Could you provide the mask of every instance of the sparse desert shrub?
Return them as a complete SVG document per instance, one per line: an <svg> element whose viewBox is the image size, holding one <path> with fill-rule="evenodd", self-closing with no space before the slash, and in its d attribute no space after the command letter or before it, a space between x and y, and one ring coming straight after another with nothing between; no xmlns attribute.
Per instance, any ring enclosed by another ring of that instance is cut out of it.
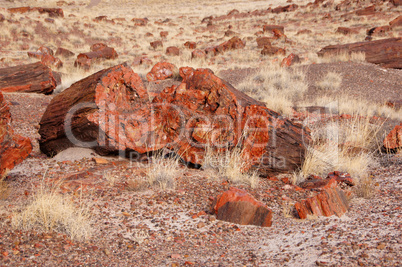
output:
<svg viewBox="0 0 402 267"><path fill-rule="evenodd" d="M179 164L180 157L176 156L169 157L171 156L162 152L158 152L152 159L152 161L148 167L147 174L148 183L152 186L158 185L162 190L171 189L175 189L175 179L181 175L181 170Z"/></svg>
<svg viewBox="0 0 402 267"><path fill-rule="evenodd" d="M66 234L73 240L83 240L89 238L92 232L91 223L91 216L86 208L80 204L78 206L64 196L56 192L56 188L50 189L45 189L42 187L33 197L30 203L27 205L19 212L14 213L12 219L12 226L17 229L25 230L29 230L33 229L44 232L54 231Z"/></svg>
<svg viewBox="0 0 402 267"><path fill-rule="evenodd" d="M317 87L323 90L334 91L338 90L340 87L342 82L342 78L340 74L333 72L328 72L323 78L322 80L317 83Z"/></svg>
<svg viewBox="0 0 402 267"><path fill-rule="evenodd" d="M110 186L114 186L118 178L116 174L112 174L114 173L112 171L108 171L103 173L103 178L108 182Z"/></svg>

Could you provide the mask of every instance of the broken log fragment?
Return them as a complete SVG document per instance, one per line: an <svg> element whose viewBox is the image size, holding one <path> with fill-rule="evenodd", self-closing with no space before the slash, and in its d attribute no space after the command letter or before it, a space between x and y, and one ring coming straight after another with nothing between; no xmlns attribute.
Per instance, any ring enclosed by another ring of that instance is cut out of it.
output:
<svg viewBox="0 0 402 267"><path fill-rule="evenodd" d="M397 38L390 38L373 41L352 43L340 45L333 45L327 46L320 50L317 54L320 56L324 56L335 55L345 53L352 53L361 52L365 53L366 61L371 63L378 64L383 67L387 68L391 68L402 69L402 37Z"/></svg>
<svg viewBox="0 0 402 267"><path fill-rule="evenodd" d="M36 93L51 94L57 85L56 81L54 77L51 69L40 62L35 63L22 65L0 69L0 91L5 92L23 92Z"/></svg>

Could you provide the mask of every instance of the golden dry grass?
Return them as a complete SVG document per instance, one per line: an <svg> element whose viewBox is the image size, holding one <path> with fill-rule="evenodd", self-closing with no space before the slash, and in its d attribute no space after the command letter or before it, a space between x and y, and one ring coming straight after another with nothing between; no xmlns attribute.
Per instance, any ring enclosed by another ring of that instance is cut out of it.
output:
<svg viewBox="0 0 402 267"><path fill-rule="evenodd" d="M74 240L84 240L90 238L92 230L91 222L91 216L88 210L81 202L77 204L75 203L67 197L57 192L57 188L45 188L45 182L42 182L41 188L39 190L32 198L30 202L18 212L14 212L12 219L12 225L15 229L19 229L27 231L32 229L43 232L55 231L59 233L64 233Z"/></svg>
<svg viewBox="0 0 402 267"><path fill-rule="evenodd" d="M176 179L181 176L182 172L179 161L181 159L177 156L171 156L166 154L162 152L158 152L157 154L152 157L152 160L148 167L146 176L148 181L149 185L154 186L159 186L161 190L171 189L175 189L176 183Z"/></svg>

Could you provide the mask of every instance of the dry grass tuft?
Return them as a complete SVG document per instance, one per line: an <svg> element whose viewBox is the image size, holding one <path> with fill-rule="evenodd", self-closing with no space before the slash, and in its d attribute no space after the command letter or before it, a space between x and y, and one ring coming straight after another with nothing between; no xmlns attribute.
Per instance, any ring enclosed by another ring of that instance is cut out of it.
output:
<svg viewBox="0 0 402 267"><path fill-rule="evenodd" d="M322 80L317 83L317 87L323 90L334 91L338 90L340 87L342 82L342 78L340 74L333 72L328 72L324 77Z"/></svg>
<svg viewBox="0 0 402 267"><path fill-rule="evenodd" d="M218 153L214 151L208 145L206 151L201 169L208 171L213 171L217 172L219 176L233 183L237 184L241 183L246 184L253 188L257 188L259 177L257 172L244 172L244 168L246 167L246 163L242 155L242 150L237 147L229 151L222 153Z"/></svg>
<svg viewBox="0 0 402 267"><path fill-rule="evenodd" d="M367 199L371 198L374 194L375 190L375 187L374 182L372 176L367 176L363 178L362 178L359 183L355 189L356 194L359 198L360 197Z"/></svg>
<svg viewBox="0 0 402 267"><path fill-rule="evenodd" d="M308 147L304 162L300 170L293 175L293 183L297 184L303 181L308 176L312 174L320 176L325 176L330 172L336 170L350 173L355 178L362 179L368 175L370 167L376 165L376 161L374 155L375 151L379 148L381 124L372 124L368 117L357 117L352 119L340 122L331 122L324 125L311 126L313 143Z"/></svg>
<svg viewBox="0 0 402 267"><path fill-rule="evenodd" d="M148 183L152 186L158 185L162 190L171 189L175 189L175 179L181 175L181 170L179 164L180 157L176 156L170 157L171 156L162 152L158 152L152 159L152 161L148 167L147 174Z"/></svg>
<svg viewBox="0 0 402 267"><path fill-rule="evenodd" d="M78 206L64 196L56 192L56 188L50 189L45 189L42 187L33 197L32 201L19 212L13 214L12 221L12 226L17 229L25 230L31 230L33 229L44 232L54 231L66 234L73 240L81 240L88 239L91 235L92 230L91 223L91 216L86 208L80 204Z"/></svg>
<svg viewBox="0 0 402 267"><path fill-rule="evenodd" d="M8 184L5 180L6 175L2 175L4 176L0 177L0 200L5 199L8 197L9 193L9 188Z"/></svg>

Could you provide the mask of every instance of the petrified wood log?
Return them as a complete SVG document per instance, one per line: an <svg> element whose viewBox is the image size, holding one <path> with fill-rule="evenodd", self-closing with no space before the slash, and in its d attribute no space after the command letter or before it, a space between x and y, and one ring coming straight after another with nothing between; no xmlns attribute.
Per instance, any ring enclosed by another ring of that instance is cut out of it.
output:
<svg viewBox="0 0 402 267"><path fill-rule="evenodd" d="M218 153L238 147L242 149L242 157L247 164L243 170L258 169L261 174L270 174L295 170L301 165L305 152L304 143L310 140L308 131L303 135L302 125L292 123L290 120L281 118L280 114L266 108L264 104L255 100L234 88L228 83L215 76L210 70L206 69L193 70L187 67L185 72L182 67L180 73L183 77L183 83L178 86L167 88L154 98L153 103L160 106L157 116L162 116L168 141L168 147L175 150L185 161L197 164L202 164L207 147L210 147Z"/></svg>
<svg viewBox="0 0 402 267"><path fill-rule="evenodd" d="M38 93L51 94L57 85L51 69L40 62L35 63L23 65L0 69L0 91L7 92L31 92Z"/></svg>
<svg viewBox="0 0 402 267"><path fill-rule="evenodd" d="M53 155L71 146L90 146L101 152L110 153L131 150L141 153L157 150L166 147L175 151L187 162L195 164L202 164L206 151L210 146L218 154L238 147L242 148L242 157L247 164L242 171L257 169L263 174L286 172L300 167L305 151L302 126L281 118L279 114L266 108L263 104L238 91L229 84L215 76L207 69L182 68L180 72L184 81L178 86L166 88L150 102L147 92L139 76L125 66L119 65L94 74L74 84L53 99L40 122L40 149L48 155ZM308 132L305 137L309 140Z"/></svg>
<svg viewBox="0 0 402 267"><path fill-rule="evenodd" d="M383 67L388 68L393 68L402 69L402 37L396 38L390 38L367 42L360 42L341 45L332 45L322 48L317 54L320 56L334 55L342 53L364 52L366 56L366 61L371 63L378 64Z"/></svg>
<svg viewBox="0 0 402 267"><path fill-rule="evenodd" d="M4 99L3 95L0 91L0 179L4 175L10 170L17 164L21 162L29 155L32 150L32 145L30 139L21 136L13 133L14 132L10 125L11 117L8 105Z"/></svg>
<svg viewBox="0 0 402 267"><path fill-rule="evenodd" d="M119 151L134 150L142 153L162 148L150 146L152 142L148 140L156 129L150 129L152 111L149 101L148 94L138 74L134 73L127 65L119 65L105 69L75 83L61 93L54 97L41 119L39 133L41 137L39 141L41 151L49 156L53 156L59 152L71 146L81 146L92 147L102 154L115 153Z"/></svg>

